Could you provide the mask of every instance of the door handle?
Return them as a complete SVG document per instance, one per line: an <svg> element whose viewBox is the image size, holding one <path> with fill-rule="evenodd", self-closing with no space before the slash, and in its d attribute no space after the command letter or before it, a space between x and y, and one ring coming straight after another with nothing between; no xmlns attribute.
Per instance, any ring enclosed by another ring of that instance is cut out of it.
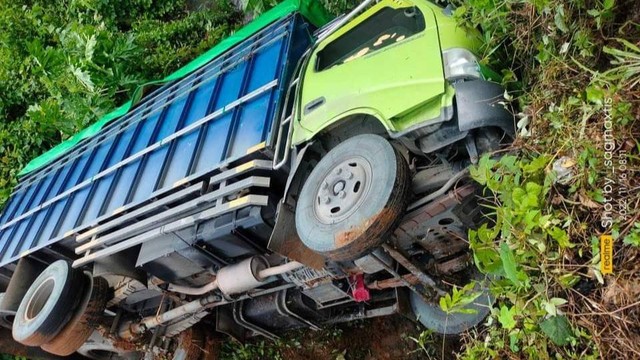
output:
<svg viewBox="0 0 640 360"><path fill-rule="evenodd" d="M320 97L318 98L313 100L308 103L304 106L304 115L308 115L307 114L323 105L325 103L325 99L324 97Z"/></svg>

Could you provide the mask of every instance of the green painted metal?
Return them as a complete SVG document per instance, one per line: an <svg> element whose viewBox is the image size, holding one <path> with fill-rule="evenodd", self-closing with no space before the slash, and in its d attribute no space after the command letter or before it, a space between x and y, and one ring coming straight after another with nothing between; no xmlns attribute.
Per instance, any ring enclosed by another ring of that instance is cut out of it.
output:
<svg viewBox="0 0 640 360"><path fill-rule="evenodd" d="M441 118L452 105L455 91L445 80L442 59L442 51L451 48L461 47L477 52L481 43L477 33L465 31L458 26L453 18L445 14L442 8L427 1L383 0L333 34L317 46L304 72L302 87L299 99L297 120L294 124L293 143L300 144L309 140L328 127L356 114L372 115L379 120L389 132L401 132L423 123ZM316 71L318 55L325 47L371 17L384 8L400 9L416 6L425 17L425 30L382 50L374 51L352 61L331 67L322 71ZM305 115L304 106L322 97L326 103Z"/></svg>
<svg viewBox="0 0 640 360"><path fill-rule="evenodd" d="M413 6L410 1L384 0L375 5L331 35L316 47L305 70L299 104L302 111L296 112L300 115L295 124L293 143L298 144L308 140L327 127L353 114L367 114L377 117L389 131L399 131L406 125L393 119L443 96L446 88L442 67L442 58L438 43L437 24L432 10L422 1L414 3L422 11L425 21L425 30L381 50L375 51L354 60L320 71L316 71L318 55L325 47L371 17L379 11L387 7L394 9ZM304 115L304 106L319 98L325 98L325 104ZM433 113L440 110L439 105Z"/></svg>
<svg viewBox="0 0 640 360"><path fill-rule="evenodd" d="M481 34L476 29L465 29L461 28L455 19L451 16L446 14L442 8L437 5L425 1L426 5L432 9L437 23L441 51L443 51L454 48L465 48L478 55L482 42Z"/></svg>
<svg viewBox="0 0 640 360"><path fill-rule="evenodd" d="M180 79L198 69L213 59L219 56L247 38L253 35L273 22L295 12L299 12L313 24L320 27L330 21L331 17L318 1L310 0L286 0L277 6L266 12L189 63L163 79L149 82L138 87L134 93L131 100L104 116L94 123L48 151L30 161L18 176L23 176L46 165L68 151L81 141L98 133L109 122L126 114L142 97L143 89L148 86L162 84Z"/></svg>

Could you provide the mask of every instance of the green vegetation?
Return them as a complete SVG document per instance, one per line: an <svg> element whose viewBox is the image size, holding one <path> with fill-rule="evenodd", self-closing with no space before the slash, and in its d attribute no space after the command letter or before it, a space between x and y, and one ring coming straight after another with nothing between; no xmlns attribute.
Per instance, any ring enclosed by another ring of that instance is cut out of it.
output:
<svg viewBox="0 0 640 360"><path fill-rule="evenodd" d="M634 1L538 0L516 1L460 0L455 15L464 26L482 28L485 41L484 55L495 62L488 64L502 71L506 84L516 90L506 97L518 111L518 138L509 154L497 160L485 156L472 171L472 177L487 189L497 221L470 233L470 242L476 264L485 273L497 276L492 289L498 298L487 324L465 335L466 345L461 357L468 359L491 358L634 358L640 355L637 339L639 319L637 298L640 293L637 271L639 200L638 184L640 119L637 105L640 74L639 24L640 8ZM613 276L601 274L600 234L611 234L614 238Z"/></svg>
<svg viewBox="0 0 640 360"><path fill-rule="evenodd" d="M76 132L127 100L136 85L162 77L185 64L223 38L239 25L242 15L225 1L219 1L212 7L190 12L187 0L175 1L171 0L59 1L36 0L25 2L3 2L0 11L0 81L3 85L0 89L0 209L16 183L16 175L28 161Z"/></svg>

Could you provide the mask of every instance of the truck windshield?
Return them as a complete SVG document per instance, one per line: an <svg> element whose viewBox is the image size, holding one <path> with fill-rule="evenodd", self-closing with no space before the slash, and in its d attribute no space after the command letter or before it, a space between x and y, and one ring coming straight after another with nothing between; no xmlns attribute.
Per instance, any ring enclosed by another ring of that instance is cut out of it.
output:
<svg viewBox="0 0 640 360"><path fill-rule="evenodd" d="M321 71L336 65L346 63L401 41L425 29L424 16L416 7L397 9L387 7L382 9L328 45L318 53L317 71Z"/></svg>

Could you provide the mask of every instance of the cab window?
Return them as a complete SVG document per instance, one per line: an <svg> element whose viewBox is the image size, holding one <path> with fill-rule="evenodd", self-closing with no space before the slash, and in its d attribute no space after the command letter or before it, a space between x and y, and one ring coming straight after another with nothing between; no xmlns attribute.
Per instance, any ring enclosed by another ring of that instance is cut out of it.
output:
<svg viewBox="0 0 640 360"><path fill-rule="evenodd" d="M382 9L329 44L322 50L318 54L316 71L321 71L336 65L347 63L401 41L424 30L425 26L424 16L416 7L397 9L387 7Z"/></svg>

